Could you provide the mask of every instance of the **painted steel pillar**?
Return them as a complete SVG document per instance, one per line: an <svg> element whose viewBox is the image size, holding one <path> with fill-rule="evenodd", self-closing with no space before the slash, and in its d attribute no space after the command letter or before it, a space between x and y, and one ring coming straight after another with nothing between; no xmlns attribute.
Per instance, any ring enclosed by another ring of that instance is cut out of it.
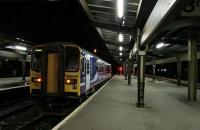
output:
<svg viewBox="0 0 200 130"><path fill-rule="evenodd" d="M132 69L133 76L137 75L135 73L135 64L133 64L133 71Z"/></svg>
<svg viewBox="0 0 200 130"><path fill-rule="evenodd" d="M152 79L155 83L155 79L156 67L156 61L157 60L153 59L154 64L152 65L152 69L153 73L152 71L153 77Z"/></svg>
<svg viewBox="0 0 200 130"><path fill-rule="evenodd" d="M180 60L180 58L181 57L177 56L177 85L180 86L181 84L181 76L182 64Z"/></svg>
<svg viewBox="0 0 200 130"><path fill-rule="evenodd" d="M195 35L195 31L194 33L191 29L190 31L188 41L188 100L195 101L196 101L197 97L197 41Z"/></svg>
<svg viewBox="0 0 200 130"><path fill-rule="evenodd" d="M22 80L24 80L25 82L26 72L26 55L24 55L22 59Z"/></svg>
<svg viewBox="0 0 200 130"><path fill-rule="evenodd" d="M141 51L139 48L140 43L141 45L140 40L140 30L138 27L137 34L137 43L138 47L137 56L138 59L137 60L138 76L137 75L138 79L137 85L138 87L138 94L137 107L144 107L144 97L145 81L145 71L146 55L146 51Z"/></svg>
<svg viewBox="0 0 200 130"><path fill-rule="evenodd" d="M137 106L140 107L144 107L144 97L145 81L145 69L146 53L144 51L140 51L142 52L139 52L138 59L139 59L138 68L138 99Z"/></svg>
<svg viewBox="0 0 200 130"><path fill-rule="evenodd" d="M132 84L131 83L131 76L132 68L131 70L132 66L130 59L128 62L128 85Z"/></svg>
<svg viewBox="0 0 200 130"><path fill-rule="evenodd" d="M127 62L125 62L124 67L124 72L125 70L124 75L125 73L124 77L125 75L125 80L127 80L128 74L127 72L128 70Z"/></svg>

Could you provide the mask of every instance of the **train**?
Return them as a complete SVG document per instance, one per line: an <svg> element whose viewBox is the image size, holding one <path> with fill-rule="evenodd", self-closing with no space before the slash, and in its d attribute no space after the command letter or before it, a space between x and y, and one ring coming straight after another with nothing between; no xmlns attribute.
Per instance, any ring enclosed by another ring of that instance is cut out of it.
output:
<svg viewBox="0 0 200 130"><path fill-rule="evenodd" d="M53 43L49 43L47 44L34 46L32 49L31 59L30 82L30 91L31 95L34 95L48 97L60 97L66 99L74 99L77 101L81 101L82 98L93 90L95 86L106 80L110 78L112 74L111 64L105 61L93 54L89 52L77 45L73 43L59 42L55 42Z"/></svg>

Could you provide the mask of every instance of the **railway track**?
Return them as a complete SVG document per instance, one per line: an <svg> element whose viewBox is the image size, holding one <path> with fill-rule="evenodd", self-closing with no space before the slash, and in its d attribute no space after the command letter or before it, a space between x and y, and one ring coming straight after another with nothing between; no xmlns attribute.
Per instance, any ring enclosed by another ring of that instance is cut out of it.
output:
<svg viewBox="0 0 200 130"><path fill-rule="evenodd" d="M10 102L3 105L1 105L0 112L0 130L49 130L51 129L63 119L72 112L78 107L78 105L70 102L65 103L63 110L59 113L56 113L49 111L48 112L41 108L45 106L44 103L44 99L39 100L38 96L36 99L36 97L34 98L27 98ZM95 93L104 83L100 84L102 85L97 85L96 88L90 93ZM85 100L90 96L93 94L89 94L83 99Z"/></svg>
<svg viewBox="0 0 200 130"><path fill-rule="evenodd" d="M28 99L30 98L26 98L24 99L16 100L15 102L11 102L3 105L1 105L0 110L0 119L4 118L5 117L16 113L24 110L25 109L30 107L34 105L34 104L33 102Z"/></svg>

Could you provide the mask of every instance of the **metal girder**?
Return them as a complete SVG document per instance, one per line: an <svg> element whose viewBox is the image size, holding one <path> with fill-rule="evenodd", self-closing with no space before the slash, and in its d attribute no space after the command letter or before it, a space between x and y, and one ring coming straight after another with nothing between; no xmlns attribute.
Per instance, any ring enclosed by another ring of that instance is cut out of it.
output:
<svg viewBox="0 0 200 130"><path fill-rule="evenodd" d="M119 52L119 48L118 50L118 48L114 49L109 48L111 49L108 50L113 51ZM127 53L127 50L129 49L123 48L122 52L121 50L120 52L125 53Z"/></svg>
<svg viewBox="0 0 200 130"><path fill-rule="evenodd" d="M121 46L119 45L126 47L128 47L128 44L122 44L113 42L107 41L105 41L106 44L116 46Z"/></svg>
<svg viewBox="0 0 200 130"><path fill-rule="evenodd" d="M107 22L100 22L96 21L95 24L96 26L100 28L104 28L110 30L120 32L127 33L131 34L133 31L133 27L126 26L122 26L119 24Z"/></svg>
<svg viewBox="0 0 200 130"><path fill-rule="evenodd" d="M156 29L161 23L162 22L163 22L169 13L174 7L175 9L175 5L179 2L175 0L171 1L172 0L164 0L166 1L160 0L158 0L149 17L142 31L141 40L141 45L145 44L145 43Z"/></svg>
<svg viewBox="0 0 200 130"><path fill-rule="evenodd" d="M168 22L170 22L170 20L174 19L184 7L184 5L186 2L187 1L177 0L168 0L162 1L164 0L158 0L148 19L142 31L141 36L141 47L144 47L152 41L159 33L159 32L163 26L167 25Z"/></svg>
<svg viewBox="0 0 200 130"><path fill-rule="evenodd" d="M90 12L86 2L84 1L86 0L79 0L79 2L81 5L86 14L92 23L93 21L94 23L94 18L92 14Z"/></svg>
<svg viewBox="0 0 200 130"><path fill-rule="evenodd" d="M156 60L156 64L161 64L168 63L177 62L177 57L175 56L173 57L172 57L164 59ZM179 55L180 59L180 61L187 61L188 59L188 54L186 53L184 54ZM152 62L147 62L146 65L152 65L155 63L151 61ZM198 52L197 55L197 59L200 59L200 52Z"/></svg>
<svg viewBox="0 0 200 130"><path fill-rule="evenodd" d="M137 12L135 25L141 27L139 28L144 28L142 27L146 24L145 23L147 20L151 12L155 5L158 0L140 0L140 3L138 5L138 12Z"/></svg>

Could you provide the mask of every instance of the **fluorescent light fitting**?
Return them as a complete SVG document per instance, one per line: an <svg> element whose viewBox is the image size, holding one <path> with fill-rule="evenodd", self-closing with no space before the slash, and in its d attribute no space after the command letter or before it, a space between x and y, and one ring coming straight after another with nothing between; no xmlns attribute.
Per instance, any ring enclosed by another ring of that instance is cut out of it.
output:
<svg viewBox="0 0 200 130"><path fill-rule="evenodd" d="M164 43L160 43L156 45L157 50L158 49L164 47L165 44Z"/></svg>
<svg viewBox="0 0 200 130"><path fill-rule="evenodd" d="M119 18L122 18L124 14L124 0L117 0L117 13Z"/></svg>
<svg viewBox="0 0 200 130"><path fill-rule="evenodd" d="M122 53L120 51L119 55L122 56Z"/></svg>
<svg viewBox="0 0 200 130"><path fill-rule="evenodd" d="M35 49L36 52L42 52L42 49Z"/></svg>
<svg viewBox="0 0 200 130"><path fill-rule="evenodd" d="M119 42L123 42L124 38L123 34L121 33L120 32L118 39L119 37Z"/></svg>
<svg viewBox="0 0 200 130"><path fill-rule="evenodd" d="M123 20L122 25L123 27L125 23L125 20Z"/></svg>
<svg viewBox="0 0 200 130"><path fill-rule="evenodd" d="M123 49L122 45L121 47L120 45L119 50L122 51Z"/></svg>
<svg viewBox="0 0 200 130"><path fill-rule="evenodd" d="M26 51L28 49L26 47L20 46L15 46L15 49L20 50Z"/></svg>

